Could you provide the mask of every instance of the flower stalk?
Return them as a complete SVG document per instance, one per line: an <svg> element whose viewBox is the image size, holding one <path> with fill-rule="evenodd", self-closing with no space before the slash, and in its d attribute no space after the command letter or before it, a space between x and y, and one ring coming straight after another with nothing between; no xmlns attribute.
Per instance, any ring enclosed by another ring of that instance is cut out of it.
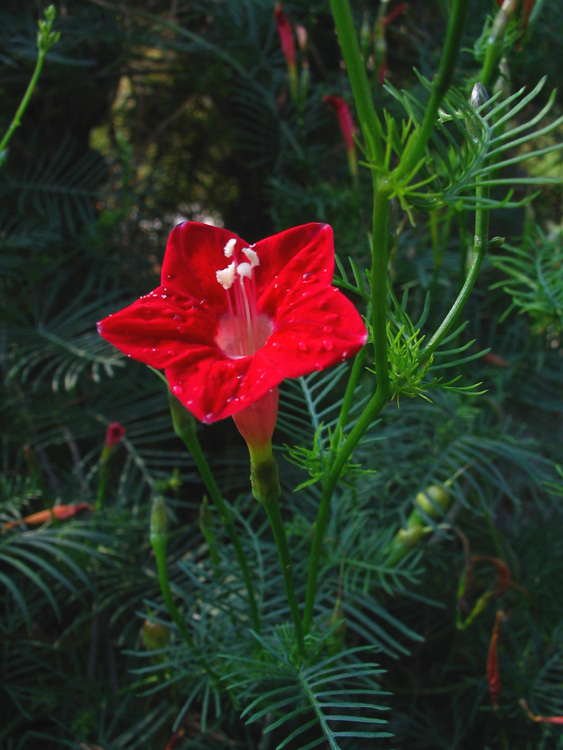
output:
<svg viewBox="0 0 563 750"><path fill-rule="evenodd" d="M253 626L256 632L260 633L260 619L256 599L256 595L251 578L247 559L230 513L215 480L198 440L195 419L169 390L169 401L174 430L176 434L184 443L193 458L201 477L218 512L222 523L233 545L247 592Z"/></svg>
<svg viewBox="0 0 563 750"><path fill-rule="evenodd" d="M20 124L23 116L39 79L43 66L46 55L53 45L59 41L60 37L60 32L51 30L56 14L55 6L51 5L45 9L44 13L45 19L39 21L39 30L37 34L37 41L38 55L34 71L22 100L6 133L0 142L0 166L1 166L6 154L5 150L16 129Z"/></svg>

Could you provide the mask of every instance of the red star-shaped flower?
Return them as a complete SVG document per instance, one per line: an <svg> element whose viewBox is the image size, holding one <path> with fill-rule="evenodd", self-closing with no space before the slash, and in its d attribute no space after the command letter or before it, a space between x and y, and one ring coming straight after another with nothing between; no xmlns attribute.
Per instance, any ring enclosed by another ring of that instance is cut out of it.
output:
<svg viewBox="0 0 563 750"><path fill-rule="evenodd" d="M172 391L183 405L200 421L209 423L237 414L272 392L283 379L296 377L329 367L355 354L366 342L367 332L360 316L350 301L333 286L334 251L332 230L329 225L313 223L290 229L251 245L227 230L195 222L186 222L174 228L169 238L164 259L160 286L131 305L101 321L97 326L100 334L124 353L153 367L164 370Z"/></svg>

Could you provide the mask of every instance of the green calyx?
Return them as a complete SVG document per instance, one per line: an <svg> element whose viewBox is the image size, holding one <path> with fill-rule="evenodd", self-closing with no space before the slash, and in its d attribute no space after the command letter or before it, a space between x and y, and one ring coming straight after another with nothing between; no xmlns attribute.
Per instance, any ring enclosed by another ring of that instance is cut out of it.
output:
<svg viewBox="0 0 563 750"><path fill-rule="evenodd" d="M253 497L264 505L268 505L278 500L281 495L281 490L279 482L278 469L276 461L272 454L270 448L270 455L258 461L250 450L251 462L251 472L250 477Z"/></svg>

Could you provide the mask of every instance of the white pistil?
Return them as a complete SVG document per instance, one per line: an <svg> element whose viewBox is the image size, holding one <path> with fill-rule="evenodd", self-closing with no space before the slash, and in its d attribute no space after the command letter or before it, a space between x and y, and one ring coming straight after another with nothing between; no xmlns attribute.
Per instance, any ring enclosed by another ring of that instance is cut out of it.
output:
<svg viewBox="0 0 563 750"><path fill-rule="evenodd" d="M260 265L260 262L257 254L254 250L249 247L243 248L242 252L247 258L250 262L251 267L253 268Z"/></svg>
<svg viewBox="0 0 563 750"><path fill-rule="evenodd" d="M236 270L235 262L233 261L229 266L224 269L216 271L216 276L217 280L225 290L229 290L231 287L234 281Z"/></svg>
<svg viewBox="0 0 563 750"><path fill-rule="evenodd" d="M224 254L226 258L231 258L233 255L236 244L236 238L230 238L232 239L228 240L224 248Z"/></svg>
<svg viewBox="0 0 563 750"><path fill-rule="evenodd" d="M252 279L252 267L251 263L244 262L237 265L236 271L241 278L241 286L244 282L243 281L244 278Z"/></svg>
<svg viewBox="0 0 563 750"><path fill-rule="evenodd" d="M256 303L256 286L253 272L254 268L260 265L258 254L250 247L242 248L242 254L249 260L239 263L235 254L237 238L231 238L224 247L224 255L228 258L234 258L229 266L216 272L216 278L227 293L228 312L226 316L229 321L220 331L217 337L222 341L221 345L224 351L233 352L228 356L248 356L254 354L257 349L262 346L270 331L264 332L263 316L258 315ZM233 286L237 274L241 283ZM227 342L222 338L225 333L231 340ZM234 299L230 298L233 293Z"/></svg>

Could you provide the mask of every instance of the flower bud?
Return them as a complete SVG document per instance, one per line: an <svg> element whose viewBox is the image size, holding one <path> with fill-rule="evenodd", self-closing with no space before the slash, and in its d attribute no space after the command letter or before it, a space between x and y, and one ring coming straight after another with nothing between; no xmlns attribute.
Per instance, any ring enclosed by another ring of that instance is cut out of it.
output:
<svg viewBox="0 0 563 750"><path fill-rule="evenodd" d="M156 496L153 500L151 509L150 522L150 541L153 549L157 546L161 549L165 549L168 537L168 522L166 508L164 500L162 496Z"/></svg>
<svg viewBox="0 0 563 750"><path fill-rule="evenodd" d="M118 444L123 438L125 434L125 430L121 424L117 422L112 422L108 427L106 432L105 445L108 446L114 446Z"/></svg>

